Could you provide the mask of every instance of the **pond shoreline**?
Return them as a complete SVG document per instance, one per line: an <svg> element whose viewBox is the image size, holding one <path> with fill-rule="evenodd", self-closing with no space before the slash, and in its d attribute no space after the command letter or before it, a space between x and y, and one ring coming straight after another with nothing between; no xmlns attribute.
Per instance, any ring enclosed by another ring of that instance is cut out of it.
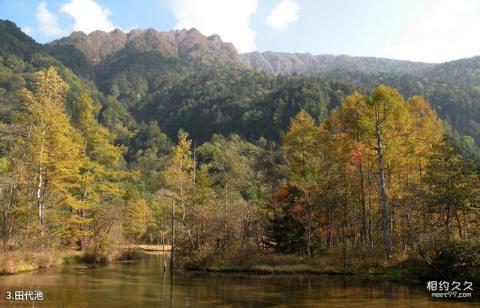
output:
<svg viewBox="0 0 480 308"><path fill-rule="evenodd" d="M218 273L240 273L258 275L274 275L278 274L285 275L307 275L324 276L351 277L376 280L385 280L401 282L406 282L416 284L421 284L424 282L417 277L416 277L402 273L400 274L396 269L380 268L368 268L358 271L345 271L325 270L313 268L301 268L305 266L300 264L298 265L289 267L287 266L279 266L281 267L259 265L251 267L224 267L220 268L216 267L200 268L183 268L187 271L195 272Z"/></svg>
<svg viewBox="0 0 480 308"><path fill-rule="evenodd" d="M297 264L273 266L269 265L242 266L231 266L196 268L186 267L181 258L176 266L180 272L195 274L208 273L226 275L225 277L236 277L235 274L242 275L243 279L261 276L270 277L282 276L289 277L324 277L328 279L336 277L345 281L358 280L358 281L385 282L399 283L412 286L418 288L425 286L424 281L407 273L408 269L404 268L386 267L372 267L363 269L351 270L328 270L317 268L304 264ZM1 274L0 277L12 276L23 273L36 271L41 272L47 268L56 271L62 271L62 267L68 268L70 266L77 268L78 265L84 265L86 270L94 268L102 269L109 269L108 264L137 264L143 262L147 262L154 265L158 259L158 268L163 267L161 255L152 255L145 253L140 258L125 260L114 260L106 264L94 264L80 261L73 255L63 255L70 259L64 259L64 263L45 267L32 269L15 273ZM475 303L480 301L480 299L475 295L469 300Z"/></svg>
<svg viewBox="0 0 480 308"><path fill-rule="evenodd" d="M424 307L435 307L450 308L453 301L433 301L424 286L408 282L390 281L375 275L366 277L354 274L330 275L317 273L289 273L229 272L185 271L179 267L174 275L162 269L161 256L147 256L129 264L115 261L106 266L80 267L75 264L66 264L60 267L7 277L0 278L0 288L6 290L23 289L27 286L33 290L41 290L44 295L44 304L50 307L64 306L99 307L142 307L159 306L184 307L188 305L198 307L232 306L263 307L278 305L287 306L300 306L331 307L340 301L346 307L358 307L360 302L365 307L385 307L386 300L394 306L417 307L419 303ZM469 307L473 304L464 302L457 306Z"/></svg>
<svg viewBox="0 0 480 308"><path fill-rule="evenodd" d="M399 274L398 268L383 268L379 267L373 268L372 267L354 270L330 269L321 269L304 263L279 265L274 265L258 264L250 266L230 266L228 265L203 267L186 263L184 263L185 260L180 259L177 266L183 270L193 272L243 273L260 274L292 274L296 275L301 274L315 275L336 276L378 277L401 281L419 282L421 281L403 273ZM163 255L150 252L159 252L155 249L143 249L139 247L131 248L122 247L126 253L121 257L105 263L94 263L84 260L79 251L65 251L56 257L62 261L40 265L32 263L29 267L16 266L16 271L1 272L0 276L7 276L49 268L59 267L71 264L79 264L99 266L104 266L110 263L114 263L137 262L150 256L159 256ZM20 264L24 261L19 261Z"/></svg>

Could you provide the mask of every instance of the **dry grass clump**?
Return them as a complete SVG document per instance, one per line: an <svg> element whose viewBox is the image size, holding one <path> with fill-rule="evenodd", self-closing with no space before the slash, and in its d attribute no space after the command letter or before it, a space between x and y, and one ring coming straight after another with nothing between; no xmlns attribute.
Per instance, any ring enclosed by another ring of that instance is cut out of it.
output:
<svg viewBox="0 0 480 308"><path fill-rule="evenodd" d="M60 255L54 251L28 252L19 250L17 251L9 251L0 253L0 274L13 274L22 272L29 271L41 268L45 268L53 266L60 265L62 262Z"/></svg>

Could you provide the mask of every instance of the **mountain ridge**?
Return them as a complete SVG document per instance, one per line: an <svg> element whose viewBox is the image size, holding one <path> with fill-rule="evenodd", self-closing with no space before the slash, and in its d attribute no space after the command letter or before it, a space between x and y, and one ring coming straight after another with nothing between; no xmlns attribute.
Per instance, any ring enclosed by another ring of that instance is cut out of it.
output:
<svg viewBox="0 0 480 308"><path fill-rule="evenodd" d="M439 64L373 57L357 57L346 55L321 54L317 55L309 53L264 52L238 53L232 43L224 42L218 34L206 36L196 29L184 30L158 31L152 28L142 30L136 28L128 32L124 32L118 29L108 32L96 30L88 34L81 32L74 32L67 36L45 44L52 54L61 57L61 50L74 48L79 50L90 61L89 65L94 66L110 56L125 49L131 52L157 52L164 57L175 57L186 60L196 60L204 58L209 58L216 62L241 65L271 74L318 74L327 73L335 70L350 71L358 71L368 73L388 72L393 73L412 73L424 70Z"/></svg>
<svg viewBox="0 0 480 308"><path fill-rule="evenodd" d="M5 20L1 23L0 32L5 33L8 29L17 28L23 34L19 42L31 49L40 50L39 46L44 47L50 55L59 56L59 49L66 49L71 52L73 48L81 52L93 65L97 65L104 59L125 48L138 51L155 51L164 56L177 57L190 60L207 55L222 63L234 63L271 74L320 74L328 73L334 70L355 72L356 71L367 73L415 73L432 70L437 67L453 65L474 59L480 59L480 56L465 58L439 63L433 63L385 58L379 57L324 54L317 54L297 52L293 53L269 51L262 52L238 53L232 43L223 41L219 35L215 34L207 36L194 28L187 30L158 31L152 28L144 29L133 29L128 32L124 32L118 28L109 32L97 30L87 34L80 31L74 31L69 35L44 44L38 44L11 21ZM0 48L13 45L7 40L12 40L11 36L2 35Z"/></svg>
<svg viewBox="0 0 480 308"><path fill-rule="evenodd" d="M373 57L358 57L346 55L340 55L324 54L314 55L310 53L291 53L267 51L268 52L257 52L240 54L241 58L248 67L256 69L272 74L289 74L293 73L302 74L311 74L326 73L335 70L360 71L368 73L386 72L399 73L411 73L423 70L438 65L433 63L420 62Z"/></svg>

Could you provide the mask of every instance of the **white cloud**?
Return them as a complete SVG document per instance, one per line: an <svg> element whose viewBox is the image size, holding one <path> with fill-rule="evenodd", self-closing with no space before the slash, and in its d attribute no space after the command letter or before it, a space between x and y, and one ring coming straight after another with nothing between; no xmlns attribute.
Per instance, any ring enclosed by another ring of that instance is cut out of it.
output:
<svg viewBox="0 0 480 308"><path fill-rule="evenodd" d="M70 15L74 20L74 30L78 31L82 31L88 34L89 33L96 30L111 31L116 28L108 18L110 13L107 9L102 7L93 0L71 0L67 3L61 7L61 12Z"/></svg>
<svg viewBox="0 0 480 308"><path fill-rule="evenodd" d="M46 36L55 36L63 34L63 30L60 28L57 17L54 13L50 12L46 6L46 1L41 1L37 9L36 17L39 24L39 29L42 34ZM27 31L29 29L25 28ZM31 28L30 31L31 33Z"/></svg>
<svg viewBox="0 0 480 308"><path fill-rule="evenodd" d="M293 22L299 18L299 7L297 3L291 0L282 0L273 8L270 14L266 17L265 22L270 26L275 29L283 29L287 28L289 24Z"/></svg>
<svg viewBox="0 0 480 308"><path fill-rule="evenodd" d="M34 32L32 27L28 26L24 26L22 27L21 28L22 32L23 32L28 35L32 35Z"/></svg>
<svg viewBox="0 0 480 308"><path fill-rule="evenodd" d="M400 38L397 42L390 44L384 51L384 56L391 58L432 62L442 62L450 60L474 56L480 54L480 40L476 39L480 36L480 2L476 0L464 0L460 1L448 0L425 0L427 5L426 9L422 10L423 14L418 18L419 22L410 25L410 29L405 29L405 36Z"/></svg>
<svg viewBox="0 0 480 308"><path fill-rule="evenodd" d="M190 28L194 27L206 35L219 34L224 41L232 42L240 52L246 52L255 50L255 32L251 29L250 22L251 15L257 11L257 0L169 0L177 21L176 26L177 29Z"/></svg>

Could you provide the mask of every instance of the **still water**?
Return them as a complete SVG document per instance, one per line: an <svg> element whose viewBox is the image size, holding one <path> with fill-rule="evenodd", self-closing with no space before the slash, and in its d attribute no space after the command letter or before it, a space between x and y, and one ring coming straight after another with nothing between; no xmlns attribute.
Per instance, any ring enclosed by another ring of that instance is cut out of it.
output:
<svg viewBox="0 0 480 308"><path fill-rule="evenodd" d="M87 268L77 265L67 266L9 276L0 277L1 307L143 307L330 307L480 307L480 303L466 302L452 302L432 300L424 287L384 281L354 279L350 277L333 277L302 275L271 275L182 272L175 273L173 280L169 273L163 274L161 256L149 256L143 260L131 263L116 263L103 267ZM42 302L33 302L5 301L5 292L17 290L42 290L45 298Z"/></svg>

